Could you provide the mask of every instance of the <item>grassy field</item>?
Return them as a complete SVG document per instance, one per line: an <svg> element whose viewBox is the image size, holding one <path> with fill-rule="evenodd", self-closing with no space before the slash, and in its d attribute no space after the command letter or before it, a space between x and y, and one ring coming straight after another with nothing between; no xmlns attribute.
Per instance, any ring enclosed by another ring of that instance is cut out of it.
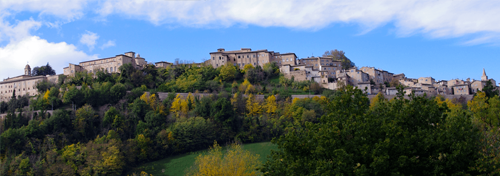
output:
<svg viewBox="0 0 500 176"><path fill-rule="evenodd" d="M140 173L140 171L144 171L155 176L183 176L186 172L194 163L195 159L198 155L206 152L206 150L202 150L204 151L193 152L186 154L169 157L164 159L144 164L140 166L133 169L133 171L126 175L132 175L132 173ZM271 149L277 150L277 146L269 142L263 142L259 143L244 144L242 148L249 151L253 154L260 154L260 160L263 164L267 160L267 156L271 153ZM165 172L162 172L163 168Z"/></svg>

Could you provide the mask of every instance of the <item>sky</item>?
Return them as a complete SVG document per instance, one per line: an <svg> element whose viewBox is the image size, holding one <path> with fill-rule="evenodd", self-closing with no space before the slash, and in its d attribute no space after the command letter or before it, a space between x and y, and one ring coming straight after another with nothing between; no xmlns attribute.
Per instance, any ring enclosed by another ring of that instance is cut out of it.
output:
<svg viewBox="0 0 500 176"><path fill-rule="evenodd" d="M199 62L209 58L209 53L221 48L228 50L239 50L240 48L263 49L282 53L293 52L300 58L322 55L325 51L334 49L343 50L346 54L358 67L369 66L389 71L396 74L402 73L411 78L427 77L431 76L437 80L464 79L480 79L484 68L488 76L498 81L500 80L500 1L495 0L294 0L150 0L0 0L0 79L24 74L24 68L27 63L32 67L50 64L59 75L69 63L77 64L82 61L110 57L132 51L139 54L149 62L167 61L172 62L176 59Z"/></svg>

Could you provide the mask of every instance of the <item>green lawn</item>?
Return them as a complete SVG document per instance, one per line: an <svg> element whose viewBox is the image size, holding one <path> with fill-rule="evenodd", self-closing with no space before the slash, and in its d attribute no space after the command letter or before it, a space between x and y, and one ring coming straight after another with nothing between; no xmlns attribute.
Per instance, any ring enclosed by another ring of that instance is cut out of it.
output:
<svg viewBox="0 0 500 176"><path fill-rule="evenodd" d="M186 172L187 169L191 167L194 163L197 156L203 153L207 150L201 150L203 151L193 152L189 153L170 157L160 160L144 164L140 166L133 169L133 171L126 175L132 175L133 172L140 173L140 171L144 171L155 176L183 176ZM253 154L260 154L260 160L263 164L267 160L267 156L271 153L271 149L277 150L277 146L269 142L263 142L259 143L244 144L242 148L249 151ZM166 170L162 173L162 169Z"/></svg>

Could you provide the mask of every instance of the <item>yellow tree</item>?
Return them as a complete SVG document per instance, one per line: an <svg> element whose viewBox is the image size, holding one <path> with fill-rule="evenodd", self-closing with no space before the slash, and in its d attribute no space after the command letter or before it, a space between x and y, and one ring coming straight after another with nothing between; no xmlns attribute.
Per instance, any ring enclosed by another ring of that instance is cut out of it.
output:
<svg viewBox="0 0 500 176"><path fill-rule="evenodd" d="M248 86L252 84L246 79L244 79L244 82L239 86L238 90L241 92L245 92L246 91Z"/></svg>
<svg viewBox="0 0 500 176"><path fill-rule="evenodd" d="M173 100L171 108L170 107L171 112L176 113L181 111L181 95L179 94L177 94L176 98L173 99L175 100Z"/></svg>
<svg viewBox="0 0 500 176"><path fill-rule="evenodd" d="M468 105L469 110L473 112L475 117L480 120L486 123L488 123L487 118L488 103L487 105L488 98L487 98L485 93L480 91L479 91L473 99L467 102L467 107Z"/></svg>
<svg viewBox="0 0 500 176"><path fill-rule="evenodd" d="M194 109L195 107L195 99L194 95L190 92L189 93L186 100L189 100L191 102L191 106L193 106L190 108Z"/></svg>
<svg viewBox="0 0 500 176"><path fill-rule="evenodd" d="M261 163L258 161L259 155L255 154L255 156L248 151L243 150L241 146L237 144L232 144L224 154L222 148L215 142L213 147L211 147L210 151L205 155L200 154L196 159L195 164L190 170L192 170L186 175L199 176L248 176L261 175L255 172Z"/></svg>
<svg viewBox="0 0 500 176"><path fill-rule="evenodd" d="M222 65L219 76L220 77L222 81L228 81L233 80L236 74L236 70L237 71L235 67L229 64L225 64L223 67Z"/></svg>
<svg viewBox="0 0 500 176"><path fill-rule="evenodd" d="M254 95L253 94L249 94L247 100L246 108L248 112L248 115L253 116L253 115L257 115L261 114L261 111L262 109L259 103L256 99Z"/></svg>
<svg viewBox="0 0 500 176"><path fill-rule="evenodd" d="M265 109L266 113L270 114L274 114L276 112L277 108L276 97L273 95L272 95L267 98L266 97L265 103L266 101Z"/></svg>
<svg viewBox="0 0 500 176"><path fill-rule="evenodd" d="M253 93L255 93L255 89L253 85L249 84L251 85L248 85L245 91L245 95L246 93L247 95Z"/></svg>
<svg viewBox="0 0 500 176"><path fill-rule="evenodd" d="M374 107L381 102L385 101L386 100L384 96L380 91L374 98L373 97L370 104L370 108L373 108Z"/></svg>
<svg viewBox="0 0 500 176"><path fill-rule="evenodd" d="M50 90L47 89L47 90L44 95L43 98L44 101L46 105L49 105L50 104L49 101Z"/></svg>
<svg viewBox="0 0 500 176"><path fill-rule="evenodd" d="M251 64L246 64L244 67L244 71L246 72L251 69L254 69L254 66Z"/></svg>
<svg viewBox="0 0 500 176"><path fill-rule="evenodd" d="M180 100L181 109L180 109L183 116L186 116L189 110L188 103L188 101L186 100Z"/></svg>

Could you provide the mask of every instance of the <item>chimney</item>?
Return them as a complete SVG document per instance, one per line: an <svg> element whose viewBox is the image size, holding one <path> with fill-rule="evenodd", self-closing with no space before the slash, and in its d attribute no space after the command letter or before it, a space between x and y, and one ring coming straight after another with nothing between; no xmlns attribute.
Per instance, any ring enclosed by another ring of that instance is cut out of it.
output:
<svg viewBox="0 0 500 176"><path fill-rule="evenodd" d="M221 48L217 49L217 52L224 52L226 50L224 48Z"/></svg>
<svg viewBox="0 0 500 176"><path fill-rule="evenodd" d="M252 50L249 48L241 48L241 51L247 51L248 52Z"/></svg>

